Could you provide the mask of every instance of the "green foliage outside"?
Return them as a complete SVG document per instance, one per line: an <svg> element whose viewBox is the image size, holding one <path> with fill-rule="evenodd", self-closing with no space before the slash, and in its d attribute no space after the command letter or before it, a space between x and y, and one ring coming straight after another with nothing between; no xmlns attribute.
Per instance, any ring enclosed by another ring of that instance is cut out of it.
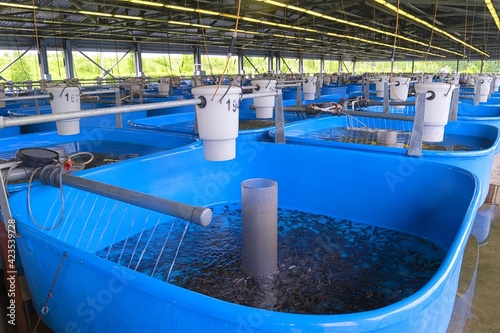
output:
<svg viewBox="0 0 500 333"><path fill-rule="evenodd" d="M192 54L143 54L142 59L143 72L147 76L153 77L170 76L191 76L194 72L194 58ZM120 61L124 53L120 52L113 53L89 52L85 54L106 70L110 69L109 74L115 77L130 77L135 75L134 55L130 52ZM0 74L6 81L22 82L26 80L40 80L41 76L36 52L28 52ZM436 73L442 70L452 73L456 72L457 66L457 60L448 60L444 61L395 61L392 65L394 73L409 73L413 72ZM103 75L104 71L78 52L73 52L75 77L84 80L92 80ZM357 61L355 69L355 74L391 72L391 61ZM49 71L53 80L62 80L66 78L63 55L61 51L56 52L48 52ZM214 55L208 56L203 55L201 61L202 68L207 75L216 74L221 74L227 62L227 57ZM267 72L269 60L265 57L248 56L243 58L243 65L246 74L263 74ZM459 60L458 65L459 73L481 73L481 61L475 61ZM281 62L281 72L294 74L299 72L299 58L283 58ZM303 59L304 73L320 73L320 61L316 59ZM0 69L4 68L18 56L21 52L0 51ZM483 62L482 73L500 73L500 60L488 60ZM335 59L327 59L324 63L324 72L329 73L337 73L339 69L339 62ZM229 61L226 74L234 74L238 72L237 56L233 56ZM354 73L354 63L350 61L341 61L341 73Z"/></svg>

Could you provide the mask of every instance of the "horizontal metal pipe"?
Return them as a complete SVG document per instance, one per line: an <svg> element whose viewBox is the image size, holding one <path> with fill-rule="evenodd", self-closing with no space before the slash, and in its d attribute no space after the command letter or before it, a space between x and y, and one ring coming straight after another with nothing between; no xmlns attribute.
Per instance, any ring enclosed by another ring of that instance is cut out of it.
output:
<svg viewBox="0 0 500 333"><path fill-rule="evenodd" d="M212 213L211 209L201 206L195 206L162 198L139 192L84 178L72 175L67 173L63 173L62 178L63 184L72 187L76 188L107 197L168 215L180 218L185 220L190 221L202 226L206 226L212 221Z"/></svg>
<svg viewBox="0 0 500 333"><path fill-rule="evenodd" d="M289 81L284 81L284 84L293 83L302 83L306 81L307 80L291 80Z"/></svg>
<svg viewBox="0 0 500 333"><path fill-rule="evenodd" d="M114 89L103 89L105 90L99 90L87 91L83 91L82 90L81 95L90 95L107 94L116 93L116 90Z"/></svg>
<svg viewBox="0 0 500 333"><path fill-rule="evenodd" d="M257 86L241 86L241 89L245 90L256 89L259 87Z"/></svg>
<svg viewBox="0 0 500 333"><path fill-rule="evenodd" d="M292 87L301 86L301 83L296 83L292 84L278 84L277 83L276 88L281 88Z"/></svg>
<svg viewBox="0 0 500 333"><path fill-rule="evenodd" d="M4 102L12 101L29 100L42 99L46 99L50 97L49 95L33 95L31 96L22 96L12 97L0 98L0 101L6 101Z"/></svg>
<svg viewBox="0 0 500 333"><path fill-rule="evenodd" d="M42 169L38 175L40 181L44 184L56 187L61 187L59 179L62 178L62 184L68 186L127 203L164 214L190 221L202 226L207 226L212 221L212 213L211 209L201 206L195 206L143 193L77 176L63 172L59 166L49 165Z"/></svg>
<svg viewBox="0 0 500 333"><path fill-rule="evenodd" d="M345 109L342 113L353 116L369 117L374 118L391 119L398 120L413 121L414 117L413 116L409 116L398 114L387 114L375 112L365 111L345 111Z"/></svg>
<svg viewBox="0 0 500 333"><path fill-rule="evenodd" d="M30 116L16 118L6 117L0 117L0 128L33 124L63 120L73 119L113 114L149 110L182 106L197 105L203 102L200 98L184 100L165 102L140 104L97 109L86 110L82 110L71 112Z"/></svg>
<svg viewBox="0 0 500 333"><path fill-rule="evenodd" d="M390 101L389 104L389 106L413 106L415 105L415 101ZM384 104L383 102L375 101L369 100L371 101L366 101L366 106L379 106Z"/></svg>
<svg viewBox="0 0 500 333"><path fill-rule="evenodd" d="M274 92L257 93L247 94L243 94L241 98L242 100L244 99L255 98L271 96L275 96L279 93L276 91L272 91Z"/></svg>

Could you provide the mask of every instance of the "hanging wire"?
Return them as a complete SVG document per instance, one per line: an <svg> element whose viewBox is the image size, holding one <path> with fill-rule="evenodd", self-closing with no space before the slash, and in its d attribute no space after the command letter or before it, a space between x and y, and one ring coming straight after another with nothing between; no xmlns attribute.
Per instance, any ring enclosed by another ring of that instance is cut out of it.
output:
<svg viewBox="0 0 500 333"><path fill-rule="evenodd" d="M391 58L391 62L390 75L389 82L391 82L394 75L394 67L396 48L398 35L399 31L398 32L399 24L399 18L400 0L398 0L397 3L396 20L395 25L395 29L393 46ZM402 99L398 97L394 89L394 87L391 83L390 87L389 85L391 93L395 96L396 99L401 100L403 100Z"/></svg>
<svg viewBox="0 0 500 333"><path fill-rule="evenodd" d="M153 266L152 272L150 276L153 277L155 273L160 262L160 260L162 256L168 241L172 232L174 226L177 220L175 217L171 225L168 233L165 239L161 248L158 256L155 263L154 268Z"/></svg>
<svg viewBox="0 0 500 333"><path fill-rule="evenodd" d="M50 227L46 227L38 223L33 214L31 204L31 190L32 184L34 177L41 169L41 167L36 168L30 176L27 188L27 201L28 211L31 218L33 222L36 226L42 230L49 231L56 229L62 222L64 218L64 211L65 201L63 189L62 179L63 169L63 165L60 165L59 180L60 187L59 187L61 198L61 212L59 221Z"/></svg>
<svg viewBox="0 0 500 333"><path fill-rule="evenodd" d="M184 238L188 229L190 222L186 220L186 224L182 235L177 247L175 254L168 272L167 278L166 278L165 282L168 282L174 266L181 246Z"/></svg>
<svg viewBox="0 0 500 333"><path fill-rule="evenodd" d="M39 40L37 22L37 15L35 3L35 0L32 0L33 14L33 21L35 37L36 45L38 54L40 55L41 52ZM42 90L44 88L42 79L43 79L42 73L43 69L41 67L40 69L40 74L41 86Z"/></svg>
<svg viewBox="0 0 500 333"><path fill-rule="evenodd" d="M238 5L236 21L235 27L232 38L230 47L224 69L217 85L217 87L211 100L213 101L214 98L224 78L224 76L227 70L231 56L232 56L233 50L235 46L237 36L237 32L239 23L240 13L241 4L241 0L238 0Z"/></svg>
<svg viewBox="0 0 500 333"><path fill-rule="evenodd" d="M432 45L432 43L434 32L436 22L437 18L437 12L438 8L439 0L436 0L435 8L434 9L433 22L429 39L429 43L427 51L424 58L424 62L427 61L428 56Z"/></svg>
<svg viewBox="0 0 500 333"><path fill-rule="evenodd" d="M61 49L63 49L62 33L61 26L60 16L59 7L59 1L56 2L57 12L57 19L59 31L59 40ZM56 54L56 59L59 77L62 77L59 59L59 55L58 48L56 43L53 44L55 44ZM54 16L54 12L51 8L51 17L54 22ZM53 33L54 37L56 36L56 32L54 27Z"/></svg>
<svg viewBox="0 0 500 333"><path fill-rule="evenodd" d="M205 51L205 55L208 63L209 69L209 74L213 76L213 69L212 65L210 61L210 57L208 51L208 47L206 39L205 30L203 26L200 28L202 33L203 43ZM198 0L196 1L197 5L199 18L199 24L202 25L202 21L199 3L199 1Z"/></svg>

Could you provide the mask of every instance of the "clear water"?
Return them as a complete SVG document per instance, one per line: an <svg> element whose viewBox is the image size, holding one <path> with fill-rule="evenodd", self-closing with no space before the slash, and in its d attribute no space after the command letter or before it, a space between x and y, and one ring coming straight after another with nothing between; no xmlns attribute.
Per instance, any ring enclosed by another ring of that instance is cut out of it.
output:
<svg viewBox="0 0 500 333"><path fill-rule="evenodd" d="M376 128L354 128L342 126L340 127L326 128L301 134L296 137L303 138L339 142L363 144L374 145L378 145L377 138L377 132ZM422 146L423 150L452 151L472 151L485 149L491 147L492 143L484 138L471 136L445 133L444 141L436 143L428 143L424 142ZM410 130L398 130L397 141L399 147L408 148L410 137Z"/></svg>
<svg viewBox="0 0 500 333"><path fill-rule="evenodd" d="M214 206L214 218L210 226L205 228L191 224L182 244L171 275L168 282L218 299L259 308L291 313L330 314L352 313L379 308L404 299L418 290L434 275L446 253L434 244L405 233L342 219L288 209L279 209L279 245L278 251L279 273L273 277L256 279L248 277L241 271L241 207L239 203ZM171 223L160 224L99 251L96 255L165 281L185 225L184 221L177 220L171 230Z"/></svg>

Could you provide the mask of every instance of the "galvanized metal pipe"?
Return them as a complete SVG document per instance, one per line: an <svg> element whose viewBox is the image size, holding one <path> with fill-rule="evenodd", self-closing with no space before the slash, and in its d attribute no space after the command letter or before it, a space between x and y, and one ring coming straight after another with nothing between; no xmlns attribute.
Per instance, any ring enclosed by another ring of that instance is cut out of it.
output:
<svg viewBox="0 0 500 333"><path fill-rule="evenodd" d="M93 95L104 94L108 94L115 93L115 89L104 89L102 90L84 91L81 92L81 95Z"/></svg>
<svg viewBox="0 0 500 333"><path fill-rule="evenodd" d="M207 226L212 221L212 213L211 209L201 206L195 206L143 193L101 182L77 176L67 173L60 174L61 168L52 164L42 169L39 175L40 181L45 184L56 187L60 187L59 178L62 177L62 184L68 186L86 191L109 198L161 213L193 222L202 226Z"/></svg>
<svg viewBox="0 0 500 333"><path fill-rule="evenodd" d="M0 129L5 127L20 126L55 121L89 117L121 113L167 108L182 106L197 105L202 103L202 99L196 98L198 99L183 100L167 102L152 103L135 105L131 105L108 108L95 109L89 110L82 110L71 112L53 114L48 114L15 118L4 117L0 117Z"/></svg>
<svg viewBox="0 0 500 333"><path fill-rule="evenodd" d="M276 88L281 88L292 87L301 86L301 83L297 83L289 84L283 83L285 84L278 84L277 83Z"/></svg>
<svg viewBox="0 0 500 333"><path fill-rule="evenodd" d="M260 93L244 94L243 94L241 98L242 100L244 99L255 98L271 96L275 96L279 93L276 91L272 92Z"/></svg>
<svg viewBox="0 0 500 333"><path fill-rule="evenodd" d="M0 102L3 101L16 101L27 100L46 99L50 97L49 95L34 95L32 96L24 96L12 97L0 98Z"/></svg>
<svg viewBox="0 0 500 333"><path fill-rule="evenodd" d="M343 113L349 115L353 116L366 117L376 118L389 119L400 120L409 121L413 121L414 117L413 116L409 116L397 114L390 114L392 113L387 114L375 112L363 111L343 111Z"/></svg>

